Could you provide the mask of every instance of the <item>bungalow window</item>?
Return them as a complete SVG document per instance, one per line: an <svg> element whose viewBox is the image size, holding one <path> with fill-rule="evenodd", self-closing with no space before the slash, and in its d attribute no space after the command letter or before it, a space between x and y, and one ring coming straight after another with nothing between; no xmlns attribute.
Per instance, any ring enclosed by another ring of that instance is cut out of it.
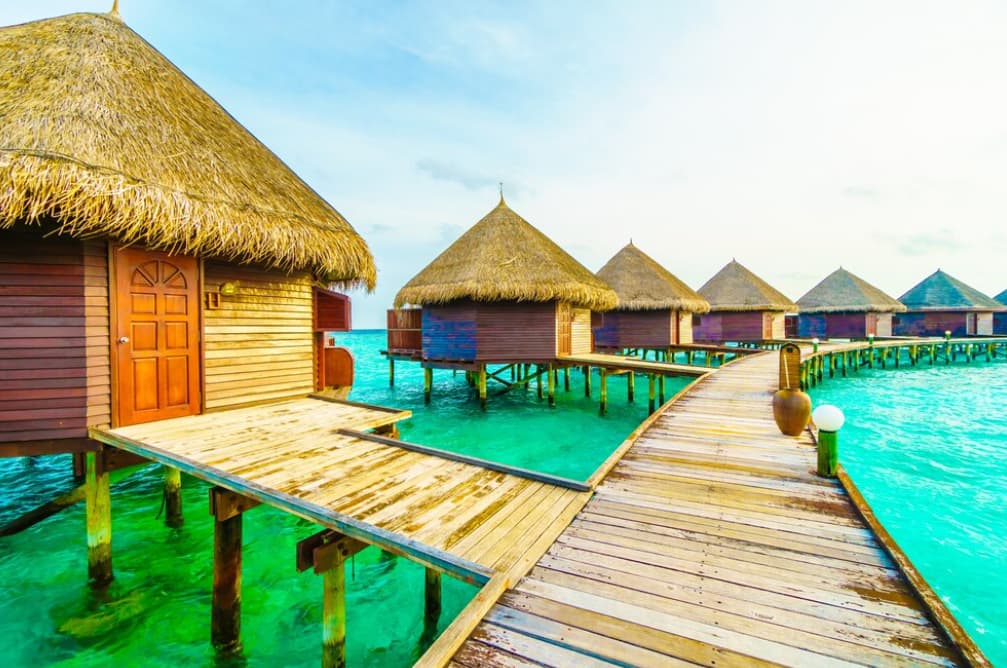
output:
<svg viewBox="0 0 1007 668"><path fill-rule="evenodd" d="M692 319L692 325L693 327L697 327L701 326L702 317L698 314L693 314Z"/></svg>

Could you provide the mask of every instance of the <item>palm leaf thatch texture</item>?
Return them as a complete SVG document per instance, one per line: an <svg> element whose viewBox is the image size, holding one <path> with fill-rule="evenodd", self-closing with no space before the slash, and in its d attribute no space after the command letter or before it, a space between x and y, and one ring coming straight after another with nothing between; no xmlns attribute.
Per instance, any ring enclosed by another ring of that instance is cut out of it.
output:
<svg viewBox="0 0 1007 668"><path fill-rule="evenodd" d="M697 292L709 302L712 311L797 311L798 307L791 300L733 259L703 285Z"/></svg>
<svg viewBox="0 0 1007 668"><path fill-rule="evenodd" d="M328 281L374 288L376 272L369 248L349 223L208 95L113 13L105 14L74 14L0 29L0 228L52 219L61 233L77 236L98 235L169 251L260 264L292 271L309 270Z"/></svg>
<svg viewBox="0 0 1007 668"><path fill-rule="evenodd" d="M881 290L841 267L825 278L797 301L801 313L870 312L886 313L903 312L907 310L905 306Z"/></svg>
<svg viewBox="0 0 1007 668"><path fill-rule="evenodd" d="M462 299L488 302L492 301L569 302L576 306L602 311L613 309L618 304L615 292L541 232L508 207L501 196L500 203L488 214L460 237L405 285L396 295L395 307L407 304L442 304Z"/></svg>
<svg viewBox="0 0 1007 668"><path fill-rule="evenodd" d="M615 255L595 274L616 291L619 301L617 308L634 311L668 309L698 313L707 313L711 307L705 299L631 242Z"/></svg>
<svg viewBox="0 0 1007 668"><path fill-rule="evenodd" d="M1005 311L1004 305L946 273L939 269L902 295L899 299L910 311Z"/></svg>

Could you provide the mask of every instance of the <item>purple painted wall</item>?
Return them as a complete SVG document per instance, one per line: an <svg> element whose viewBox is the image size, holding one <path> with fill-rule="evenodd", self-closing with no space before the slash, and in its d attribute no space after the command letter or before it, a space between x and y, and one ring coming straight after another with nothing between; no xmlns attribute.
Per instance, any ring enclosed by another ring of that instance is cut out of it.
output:
<svg viewBox="0 0 1007 668"><path fill-rule="evenodd" d="M750 312L714 312L694 317L693 335L696 342L744 341L761 341L765 338L763 332L764 312L760 311Z"/></svg>
<svg viewBox="0 0 1007 668"><path fill-rule="evenodd" d="M556 356L556 303L509 302L487 303L459 301L450 304L424 306L423 311L423 356L424 360L489 362L553 360Z"/></svg>
<svg viewBox="0 0 1007 668"><path fill-rule="evenodd" d="M959 311L929 311L927 312L907 312L895 316L897 320L893 324L893 331L896 336L939 336L943 337L946 330L950 330L954 337L966 336L966 313Z"/></svg>
<svg viewBox="0 0 1007 668"><path fill-rule="evenodd" d="M667 346L673 343L673 317L676 313L669 310L656 310L654 311L614 311L592 314L592 323L595 345L599 347L613 347L622 348Z"/></svg>

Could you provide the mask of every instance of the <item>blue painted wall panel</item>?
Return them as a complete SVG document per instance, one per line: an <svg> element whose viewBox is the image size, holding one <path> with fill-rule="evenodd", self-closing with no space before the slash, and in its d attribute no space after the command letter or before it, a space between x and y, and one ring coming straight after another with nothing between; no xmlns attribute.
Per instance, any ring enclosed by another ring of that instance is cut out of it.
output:
<svg viewBox="0 0 1007 668"><path fill-rule="evenodd" d="M827 327L827 317L823 314L800 314L798 317L798 336L802 338L812 338L817 337L823 339L826 337Z"/></svg>
<svg viewBox="0 0 1007 668"><path fill-rule="evenodd" d="M424 359L440 360L470 361L475 359L477 347L476 336L477 328L473 312L450 309L440 309L436 307L424 307L422 314L422 339Z"/></svg>

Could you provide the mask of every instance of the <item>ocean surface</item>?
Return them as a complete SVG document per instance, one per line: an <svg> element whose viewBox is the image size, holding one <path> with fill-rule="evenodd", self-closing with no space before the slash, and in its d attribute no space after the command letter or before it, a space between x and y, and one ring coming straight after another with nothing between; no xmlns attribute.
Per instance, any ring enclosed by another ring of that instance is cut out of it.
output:
<svg viewBox="0 0 1007 668"><path fill-rule="evenodd" d="M79 504L20 534L0 539L0 657L5 668L36 666L211 666L215 663L209 640L213 532L206 484L183 475L185 526L169 530L160 518L161 468L150 465L112 488L113 566L116 578L107 593L97 596L86 585L86 553L83 504ZM497 396L491 383L488 409L483 411L461 372L435 371L432 404L423 406L422 372L416 363L397 363L395 388L388 387L388 362L378 353L385 343L385 331L365 331L338 335L338 343L352 349L356 359L356 382L350 399L412 410L414 416L400 426L403 439L581 480L586 479L647 415L647 382L638 382L636 403L627 403L625 377L609 378L609 413L598 416L598 378L594 377L593 398L585 398L582 373L572 371L570 393L563 391L562 374L553 410L537 398L534 387ZM320 576L294 570L295 543L319 530L313 524L262 505L245 515L242 616L243 658L227 665L268 666L318 666L320 653L322 589ZM347 663L352 666L408 666L428 646L421 641L424 569L410 562L368 547L347 566ZM69 455L37 458L0 459L0 525L71 488ZM445 575L441 629L445 628L478 590ZM669 379L667 397L687 385L685 379Z"/></svg>
<svg viewBox="0 0 1007 668"><path fill-rule="evenodd" d="M1007 666L1007 409L1007 360L1000 360L909 368L863 370L846 378L829 379L810 393L815 404L830 403L842 408L847 420L839 433L839 459L875 511L876 515L994 664Z"/></svg>

